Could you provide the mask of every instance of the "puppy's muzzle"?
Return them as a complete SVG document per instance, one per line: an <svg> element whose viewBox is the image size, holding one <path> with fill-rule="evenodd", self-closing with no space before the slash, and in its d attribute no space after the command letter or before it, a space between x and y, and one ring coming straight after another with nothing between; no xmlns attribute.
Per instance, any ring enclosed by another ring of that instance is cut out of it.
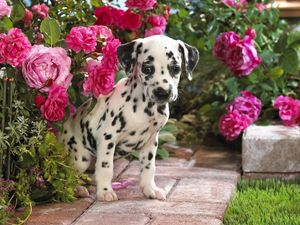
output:
<svg viewBox="0 0 300 225"><path fill-rule="evenodd" d="M157 88L153 90L153 94L155 98L158 102L168 102L171 96L171 88L170 88L167 90L164 89L160 87Z"/></svg>

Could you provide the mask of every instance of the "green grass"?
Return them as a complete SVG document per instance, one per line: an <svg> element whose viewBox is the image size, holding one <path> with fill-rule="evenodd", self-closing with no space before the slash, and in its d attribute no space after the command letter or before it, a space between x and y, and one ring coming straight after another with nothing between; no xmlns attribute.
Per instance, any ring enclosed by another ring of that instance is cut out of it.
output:
<svg viewBox="0 0 300 225"><path fill-rule="evenodd" d="M241 180L237 188L237 192L234 198L233 198L225 215L223 224L228 225L300 225L300 180L288 181L284 181L272 179L273 180Z"/></svg>

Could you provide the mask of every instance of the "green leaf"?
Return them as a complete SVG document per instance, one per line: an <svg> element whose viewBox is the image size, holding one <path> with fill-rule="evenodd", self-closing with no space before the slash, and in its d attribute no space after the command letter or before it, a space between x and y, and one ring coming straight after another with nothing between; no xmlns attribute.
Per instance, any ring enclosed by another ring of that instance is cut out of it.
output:
<svg viewBox="0 0 300 225"><path fill-rule="evenodd" d="M127 77L126 73L123 71L119 71L116 73L116 77L115 82L116 83L121 79Z"/></svg>
<svg viewBox="0 0 300 225"><path fill-rule="evenodd" d="M13 22L15 22L19 21L23 19L25 15L25 8L23 4L19 1L15 1L13 4L13 9L10 17Z"/></svg>
<svg viewBox="0 0 300 225"><path fill-rule="evenodd" d="M165 158L169 157L169 153L166 149L162 148L158 148L157 151L157 155L163 159L164 158Z"/></svg>
<svg viewBox="0 0 300 225"><path fill-rule="evenodd" d="M163 131L161 133L160 131L159 137L159 141L161 142L165 142L163 143L168 142L175 142L176 140L176 138L172 133Z"/></svg>
<svg viewBox="0 0 300 225"><path fill-rule="evenodd" d="M6 16L1 19L3 20L0 20L0 33L3 32L3 33L9 31L13 26L13 24L11 20Z"/></svg>
<svg viewBox="0 0 300 225"><path fill-rule="evenodd" d="M188 11L186 9L182 8L183 9L180 9L178 14L180 18L184 18L188 15Z"/></svg>
<svg viewBox="0 0 300 225"><path fill-rule="evenodd" d="M57 21L58 20L56 20L52 18L47 18L43 20L40 26L40 29L41 31L44 35L46 43L50 44L51 46L53 45L59 40L61 32L59 25Z"/></svg>
<svg viewBox="0 0 300 225"><path fill-rule="evenodd" d="M270 72L270 78L273 80L275 80L279 78L284 74L284 69L283 71L282 67L277 66L277 67L271 69Z"/></svg>
<svg viewBox="0 0 300 225"><path fill-rule="evenodd" d="M299 58L298 54L296 50L292 48L289 48L283 53L279 60L280 64L284 70L285 71L290 74L295 75L298 73L299 63Z"/></svg>
<svg viewBox="0 0 300 225"><path fill-rule="evenodd" d="M174 133L177 131L177 128L175 124L169 124L169 123L165 125L161 130L162 131L164 131Z"/></svg>
<svg viewBox="0 0 300 225"><path fill-rule="evenodd" d="M99 7L104 5L105 4L101 1L97 0L91 0L91 5L94 7Z"/></svg>
<svg viewBox="0 0 300 225"><path fill-rule="evenodd" d="M283 33L280 37L277 43L276 43L274 48L275 52L279 53L283 52L286 48L287 47L288 37L286 33Z"/></svg>

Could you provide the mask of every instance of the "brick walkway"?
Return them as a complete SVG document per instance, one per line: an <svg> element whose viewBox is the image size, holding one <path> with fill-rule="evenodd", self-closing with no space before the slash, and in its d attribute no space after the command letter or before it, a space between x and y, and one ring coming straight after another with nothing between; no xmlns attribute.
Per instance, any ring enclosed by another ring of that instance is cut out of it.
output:
<svg viewBox="0 0 300 225"><path fill-rule="evenodd" d="M167 159L157 161L156 180L159 187L164 188L167 193L167 201L150 200L144 197L138 187L138 172L139 170L137 161L129 162L124 159L118 160L115 164L115 180L128 178L132 178L135 184L128 188L116 191L120 200L116 202L105 203L96 201L90 198L80 199L73 203L69 204L62 203L42 205L34 207L32 215L26 225L112 225L116 224L125 225L163 225L170 224L174 225L178 224L183 225L216 225L222 224L223 215L232 196L235 190L236 184L240 176L240 156L238 152L216 147L212 148L197 146L190 148L185 148L174 146L169 146L171 151L171 157Z"/></svg>

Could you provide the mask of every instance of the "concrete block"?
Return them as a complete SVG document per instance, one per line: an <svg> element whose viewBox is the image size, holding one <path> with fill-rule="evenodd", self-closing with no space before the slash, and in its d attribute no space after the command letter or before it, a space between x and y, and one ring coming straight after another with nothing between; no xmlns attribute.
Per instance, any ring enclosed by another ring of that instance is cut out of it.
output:
<svg viewBox="0 0 300 225"><path fill-rule="evenodd" d="M288 127L281 125L260 126L252 125L244 132L242 146L242 166L245 173L251 172L272 173L283 173L300 172L300 127Z"/></svg>

